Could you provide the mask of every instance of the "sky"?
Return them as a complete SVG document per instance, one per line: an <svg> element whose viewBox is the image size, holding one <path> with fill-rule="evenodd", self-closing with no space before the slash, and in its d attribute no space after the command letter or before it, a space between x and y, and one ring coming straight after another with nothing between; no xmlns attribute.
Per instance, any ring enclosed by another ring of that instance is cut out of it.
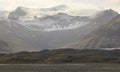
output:
<svg viewBox="0 0 120 72"><path fill-rule="evenodd" d="M19 6L21 6L31 8L46 8L59 5L62 4L64 4L72 8L79 9L109 9L110 8L120 12L120 0L0 0L0 10L8 10L9 11L13 10Z"/></svg>

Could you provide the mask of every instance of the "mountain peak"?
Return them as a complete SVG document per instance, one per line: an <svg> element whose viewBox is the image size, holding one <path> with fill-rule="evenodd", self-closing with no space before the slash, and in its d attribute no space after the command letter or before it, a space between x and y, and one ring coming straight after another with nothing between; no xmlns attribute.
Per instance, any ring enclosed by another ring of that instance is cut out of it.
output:
<svg viewBox="0 0 120 72"><path fill-rule="evenodd" d="M52 8L67 8L67 6L65 5L59 5L54 7Z"/></svg>
<svg viewBox="0 0 120 72"><path fill-rule="evenodd" d="M68 7L65 5L59 5L54 7L50 8L52 9L57 10L66 10Z"/></svg>
<svg viewBox="0 0 120 72"><path fill-rule="evenodd" d="M118 12L117 12L112 9L109 9L107 10L104 11L108 13L118 14Z"/></svg>
<svg viewBox="0 0 120 72"><path fill-rule="evenodd" d="M18 20L20 16L23 16L27 14L27 12L28 8L20 7L19 7L14 10L15 11L10 12L8 18L11 19Z"/></svg>
<svg viewBox="0 0 120 72"><path fill-rule="evenodd" d="M16 8L15 11L18 12L22 12L20 11L24 12L22 11L26 12L30 9L25 7L20 6Z"/></svg>
<svg viewBox="0 0 120 72"><path fill-rule="evenodd" d="M59 11L66 10L68 7L65 5L57 5L59 6L55 6L50 8L44 8L40 10L42 11Z"/></svg>
<svg viewBox="0 0 120 72"><path fill-rule="evenodd" d="M66 16L67 15L68 17L68 14L64 13L59 13L54 16Z"/></svg>
<svg viewBox="0 0 120 72"><path fill-rule="evenodd" d="M99 13L102 14L108 14L112 15L113 14L118 15L118 12L115 11L111 9L107 9L109 10L104 10Z"/></svg>
<svg viewBox="0 0 120 72"><path fill-rule="evenodd" d="M114 9L110 9L107 11L115 12L117 11L112 10Z"/></svg>
<svg viewBox="0 0 120 72"><path fill-rule="evenodd" d="M119 13L111 9L107 9L107 10L100 11L98 14L102 15L103 14L117 14Z"/></svg>
<svg viewBox="0 0 120 72"><path fill-rule="evenodd" d="M104 18L105 17L106 18L110 16L116 17L118 14L119 13L111 9L107 9L109 10L104 10L99 12L96 14L94 15L96 16L91 16L91 18L96 19Z"/></svg>

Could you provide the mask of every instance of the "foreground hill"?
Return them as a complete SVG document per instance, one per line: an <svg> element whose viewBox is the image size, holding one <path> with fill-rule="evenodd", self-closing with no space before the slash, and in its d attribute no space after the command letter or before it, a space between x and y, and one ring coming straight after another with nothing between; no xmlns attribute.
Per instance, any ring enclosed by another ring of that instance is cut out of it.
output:
<svg viewBox="0 0 120 72"><path fill-rule="evenodd" d="M103 50L89 49L91 50L87 49L82 50L68 49L56 49L54 50L43 50L39 52L23 52L8 54L0 54L0 63L3 63L1 64L6 63L43 63L47 64L60 63L120 63L120 50Z"/></svg>
<svg viewBox="0 0 120 72"><path fill-rule="evenodd" d="M101 27L97 29L90 34L85 37L83 38L85 39L83 39L79 42L72 45L70 45L70 47L75 48L80 48L89 49L93 48L91 49L96 48L96 49L101 48L119 48L120 46L120 32L119 34L120 30L120 15L118 15L118 16L109 22L108 24L104 25Z"/></svg>

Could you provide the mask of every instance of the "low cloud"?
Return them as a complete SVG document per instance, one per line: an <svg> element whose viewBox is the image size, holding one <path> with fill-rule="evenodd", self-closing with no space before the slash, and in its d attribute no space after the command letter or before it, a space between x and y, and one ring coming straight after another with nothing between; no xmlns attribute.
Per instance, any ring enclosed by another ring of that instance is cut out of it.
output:
<svg viewBox="0 0 120 72"><path fill-rule="evenodd" d="M74 8L85 9L83 8L88 9L86 8L91 9L103 8L106 9L111 8L117 10L118 12L120 5L120 0L0 0L0 9L3 9L4 7L4 10L12 10L16 8L18 6L23 6L31 8L39 8L50 7L62 4L65 4Z"/></svg>

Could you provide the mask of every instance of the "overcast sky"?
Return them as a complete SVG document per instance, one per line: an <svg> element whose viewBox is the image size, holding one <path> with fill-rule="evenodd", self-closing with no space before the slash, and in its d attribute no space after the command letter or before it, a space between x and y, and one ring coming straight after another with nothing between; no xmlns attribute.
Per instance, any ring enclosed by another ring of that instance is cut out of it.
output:
<svg viewBox="0 0 120 72"><path fill-rule="evenodd" d="M22 6L30 8L43 8L50 7L58 5L63 4L67 5L73 8L82 9L107 9L111 8L117 11L120 11L120 0L0 0L0 10L12 10L19 6Z"/></svg>

